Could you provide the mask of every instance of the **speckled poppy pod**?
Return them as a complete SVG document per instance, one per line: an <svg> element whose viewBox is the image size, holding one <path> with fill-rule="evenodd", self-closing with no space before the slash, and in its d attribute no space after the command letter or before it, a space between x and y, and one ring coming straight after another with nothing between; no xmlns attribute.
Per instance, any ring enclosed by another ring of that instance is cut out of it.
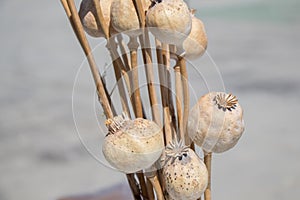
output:
<svg viewBox="0 0 300 200"><path fill-rule="evenodd" d="M107 161L114 167L120 171L126 173L132 173L148 168L158 160L164 148L164 144L163 135L160 128L157 124L152 121L140 118L132 120L128 119L126 115L118 116L111 119L107 120L106 124L108 128L109 132L105 138L104 143L102 149L104 155Z"/></svg>
<svg viewBox="0 0 300 200"><path fill-rule="evenodd" d="M79 11L79 16L85 31L91 36L94 37L104 37L104 35L103 31L100 26L99 24L99 27L96 21L96 9L94 5L93 0L83 0L81 3ZM103 13L104 18L108 25L110 22L110 11L112 0L99 0L100 2L100 6Z"/></svg>
<svg viewBox="0 0 300 200"><path fill-rule="evenodd" d="M111 13L111 24L115 30L119 32L119 33L124 32L130 36L137 36L141 34L143 32L140 30L140 25L139 20L134 4L132 0L112 0ZM145 11L147 10L151 3L151 1L149 0L142 0L142 3Z"/></svg>
<svg viewBox="0 0 300 200"><path fill-rule="evenodd" d="M191 139L206 152L210 152L219 153L226 151L232 148L236 145L244 130L243 112L242 108L238 102L237 98L231 94L227 94L222 92L211 92L201 97L195 106L191 109L188 121L188 133Z"/></svg>
<svg viewBox="0 0 300 200"><path fill-rule="evenodd" d="M200 198L207 186L208 182L208 172L206 167L202 160L199 158L193 150L183 144L183 142L179 142L175 141L175 142L169 144L166 148L164 157L163 162L163 177L165 184L166 189L170 198L168 199L173 199L177 200L181 199L188 200L194 200Z"/></svg>
<svg viewBox="0 0 300 200"><path fill-rule="evenodd" d="M190 33L188 37L184 40L183 44L183 48L185 51L185 58L192 60L192 59L196 59L202 56L205 51L206 51L207 47L207 37L204 26L203 22L199 19L195 17L193 13L196 11L192 10L192 28Z"/></svg>
<svg viewBox="0 0 300 200"><path fill-rule="evenodd" d="M183 42L189 34L191 30L192 25L192 21L189 9L185 2L182 0L154 0L151 8L147 11L146 18L146 23L148 27L155 27L150 29L150 30L154 35L157 39L164 43L173 44L181 47Z"/></svg>

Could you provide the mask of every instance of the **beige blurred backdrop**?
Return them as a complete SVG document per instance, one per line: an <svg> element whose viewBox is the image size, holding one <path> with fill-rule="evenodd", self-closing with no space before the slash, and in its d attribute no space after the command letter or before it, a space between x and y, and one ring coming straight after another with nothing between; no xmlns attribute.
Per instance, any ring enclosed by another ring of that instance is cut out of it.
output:
<svg viewBox="0 0 300 200"><path fill-rule="evenodd" d="M126 181L123 175L100 164L87 153L78 138L73 120L71 99L74 79L84 57L81 49L73 33L59 0L28 0L24 1L14 0L0 0L0 45L0 170L0 200L17 200L21 199L40 200L55 199L65 195L95 192L113 185ZM197 15L205 23L209 41L208 51L220 70L227 90L237 95L245 111L246 130L237 147L221 155L215 155L213 161L213 173L212 178L213 200L250 200L255 199L270 200L297 199L300 195L300 135L298 130L300 106L300 71L299 67L300 43L300 2L296 0L281 1L277 0L189 0L190 6L198 10ZM88 132L92 122L82 119L82 129ZM84 105L92 103L84 100L80 112L85 113ZM191 83L197 85L197 79L191 79ZM97 42L90 38L95 45Z"/></svg>

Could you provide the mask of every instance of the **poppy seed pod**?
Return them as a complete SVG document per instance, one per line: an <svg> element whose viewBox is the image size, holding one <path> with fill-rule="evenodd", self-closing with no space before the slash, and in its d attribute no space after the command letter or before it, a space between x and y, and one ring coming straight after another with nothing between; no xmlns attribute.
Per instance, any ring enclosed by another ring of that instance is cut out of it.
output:
<svg viewBox="0 0 300 200"><path fill-rule="evenodd" d="M185 58L193 60L192 59L200 58L199 57L206 51L207 45L207 37L204 26L203 22L199 19L194 16L192 16L192 28L190 33L183 43L183 48L185 51Z"/></svg>
<svg viewBox="0 0 300 200"><path fill-rule="evenodd" d="M114 167L120 171L127 173L132 173L148 168L158 160L164 148L164 144L163 135L159 126L155 122L151 121L145 119L139 118L132 120L128 119L125 115L121 116L118 116L108 120L106 124L108 128L109 132L105 138L104 143L102 149L104 155L107 161Z"/></svg>
<svg viewBox="0 0 300 200"><path fill-rule="evenodd" d="M192 21L189 9L185 2L182 0L162 0L160 1L156 1L148 11L146 15L146 21L147 27L155 27L150 29L150 30L154 35L157 39L164 43L173 44L178 46L182 46L183 41L187 38L191 30L192 25Z"/></svg>
<svg viewBox="0 0 300 200"><path fill-rule="evenodd" d="M182 142L177 143L178 142L172 143L167 146L165 152L165 162L163 170L163 177L165 184L166 189L171 199L175 199L194 200L200 198L207 186L208 182L208 172L206 167L202 160L198 157L194 151L188 147L183 145Z"/></svg>
<svg viewBox="0 0 300 200"><path fill-rule="evenodd" d="M127 32L125 33L130 35L128 36L137 36L141 34L143 32L140 30L140 25L138 16L136 10L136 9L132 0L112 0L111 13L111 23L114 29L120 33L123 32ZM146 11L152 2L149 0L142 0L142 4L144 8L144 11Z"/></svg>
<svg viewBox="0 0 300 200"><path fill-rule="evenodd" d="M104 33L102 29L97 23L95 15L96 16L97 15L95 6L93 0L83 0L81 3L79 11L79 16L82 23L84 29L90 36L95 37L104 37ZM110 24L110 11L112 0L99 0L100 2L100 6L103 14L104 20L105 20L107 24Z"/></svg>
<svg viewBox="0 0 300 200"><path fill-rule="evenodd" d="M233 95L220 92L211 92L201 97L195 106L191 109L188 121L188 133L191 139L206 152L220 153L228 150L235 146L242 134L244 130L243 110L238 102L237 98Z"/></svg>

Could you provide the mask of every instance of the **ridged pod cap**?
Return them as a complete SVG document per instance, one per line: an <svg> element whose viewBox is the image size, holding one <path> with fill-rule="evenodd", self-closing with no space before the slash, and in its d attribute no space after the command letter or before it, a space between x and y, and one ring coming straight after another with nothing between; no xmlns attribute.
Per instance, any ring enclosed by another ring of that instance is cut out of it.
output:
<svg viewBox="0 0 300 200"><path fill-rule="evenodd" d="M195 106L191 109L188 121L188 133L191 139L206 152L210 152L219 153L226 151L232 148L236 145L244 130L243 110L235 96L221 92L211 92L201 97Z"/></svg>

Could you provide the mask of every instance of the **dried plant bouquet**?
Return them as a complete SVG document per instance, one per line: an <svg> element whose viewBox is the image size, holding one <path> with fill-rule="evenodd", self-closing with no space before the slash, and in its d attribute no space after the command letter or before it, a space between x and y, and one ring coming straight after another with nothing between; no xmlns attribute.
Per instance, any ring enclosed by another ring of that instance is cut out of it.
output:
<svg viewBox="0 0 300 200"><path fill-rule="evenodd" d="M235 96L221 92L211 92L202 96L194 106L190 108L190 98L188 73L186 60L202 57L207 47L207 38L203 22L194 16L195 10L191 9L183 0L82 0L78 10L73 0L61 0L63 6L76 36L87 58L97 91L99 101L106 117L107 134L102 145L103 154L109 164L116 169L126 174L134 199L138 200L149 199L197 200L204 196L205 200L211 200L211 165L212 153L221 153L234 147L244 131L243 111ZM86 34L96 38L100 37L105 38L107 42L106 47L111 58L121 109L117 110L114 105L116 100L112 98L97 65ZM151 112L150 117L145 114L144 101L141 95L141 77L147 80L147 87L142 88L147 91L147 99L151 106ZM195 144L204 151L204 158L200 157L195 150ZM127 46L122 38L126 35L129 40ZM143 59L143 64L137 62L140 53ZM159 79L159 86L155 85L155 79ZM139 73L141 65L145 74ZM172 69L170 63L175 63Z"/></svg>

